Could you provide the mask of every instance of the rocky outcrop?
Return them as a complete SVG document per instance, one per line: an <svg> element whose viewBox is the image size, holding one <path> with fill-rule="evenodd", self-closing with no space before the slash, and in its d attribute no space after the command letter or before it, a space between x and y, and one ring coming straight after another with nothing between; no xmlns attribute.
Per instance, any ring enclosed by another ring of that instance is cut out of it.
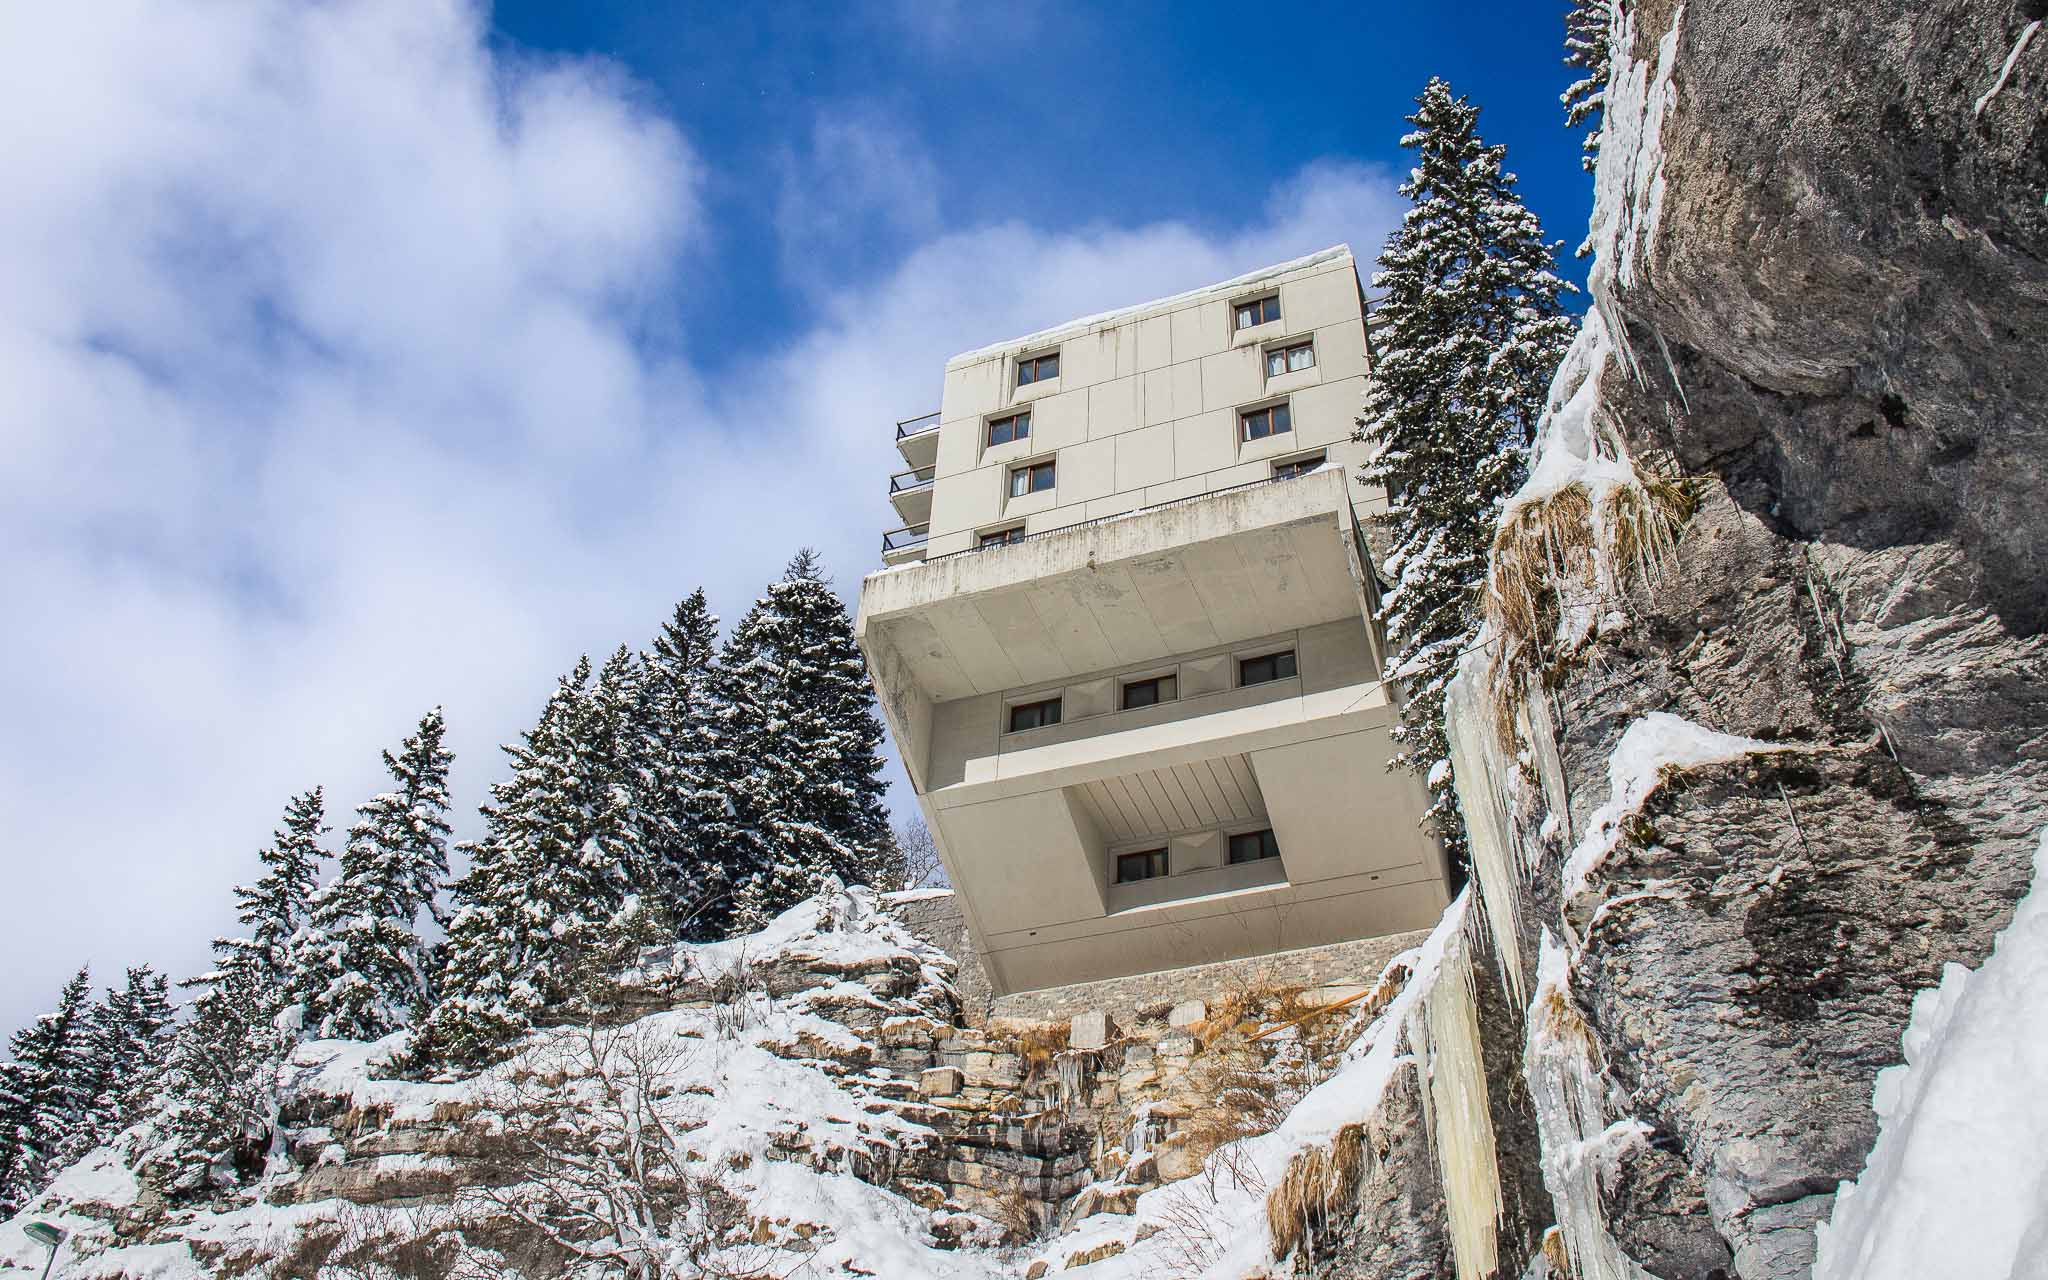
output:
<svg viewBox="0 0 2048 1280"><path fill-rule="evenodd" d="M1949 963L1980 964L2025 887L2048 800L2048 524L2037 515L2048 464L2048 207L2047 57L2019 61L1997 95L1981 103L2028 19L2010 3L1869 4L1634 0L1628 4L1599 182L1597 310L1552 416L1577 392L1581 449L1625 458L1645 477L1683 478L1692 508L1668 552L1585 572L1594 608L1563 606L1541 662L1504 673L1471 663L1464 741L1493 764L1460 788L1505 816L1505 846L1480 875L1492 917L1512 920L1519 972L1534 973L1544 932L1560 940L1605 1096L1602 1120L1640 1126L1599 1185L1607 1242L1658 1277L1804 1277L1838 1181L1856 1176L1876 1134L1870 1099L1876 1071L1897 1061L1912 997ZM1756 744L1733 758L1666 763L1629 804L1609 805L1624 734L1655 712ZM1509 721L1513 742L1471 746Z"/></svg>

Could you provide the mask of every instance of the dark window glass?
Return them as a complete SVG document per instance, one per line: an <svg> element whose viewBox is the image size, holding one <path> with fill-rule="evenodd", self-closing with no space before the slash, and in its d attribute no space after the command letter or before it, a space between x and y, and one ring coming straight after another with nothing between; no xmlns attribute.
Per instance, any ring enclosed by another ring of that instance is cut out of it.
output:
<svg viewBox="0 0 2048 1280"><path fill-rule="evenodd" d="M1017 385L1022 386L1058 377L1059 373L1058 352L1037 357L1020 359L1017 363Z"/></svg>
<svg viewBox="0 0 2048 1280"><path fill-rule="evenodd" d="M1024 525L1018 525L1010 528L984 533L979 536L978 546L985 547L1021 542L1025 535Z"/></svg>
<svg viewBox="0 0 2048 1280"><path fill-rule="evenodd" d="M1015 732L1060 724L1061 715L1061 699L1055 698L1036 702L1011 706L1009 714L1009 732Z"/></svg>
<svg viewBox="0 0 2048 1280"><path fill-rule="evenodd" d="M1053 489L1055 482L1055 468L1052 460L1016 468L1011 473L1010 497L1016 498L1027 494Z"/></svg>
<svg viewBox="0 0 2048 1280"><path fill-rule="evenodd" d="M1279 852L1273 832L1269 829L1232 835L1229 839L1228 862L1232 864L1254 862L1279 856Z"/></svg>
<svg viewBox="0 0 2048 1280"><path fill-rule="evenodd" d="M1030 413L1021 413L988 421L987 444L992 446L1028 438L1030 434Z"/></svg>
<svg viewBox="0 0 2048 1280"><path fill-rule="evenodd" d="M1279 297L1275 295L1236 306L1236 327L1241 329L1278 320L1280 316Z"/></svg>
<svg viewBox="0 0 2048 1280"><path fill-rule="evenodd" d="M1321 468L1326 462L1326 454L1316 454L1308 456L1276 462L1273 468L1275 478L1288 478L1308 473Z"/></svg>
<svg viewBox="0 0 2048 1280"><path fill-rule="evenodd" d="M1242 412L1240 416L1243 439L1251 441L1291 431L1291 416L1288 404L1283 403L1264 408Z"/></svg>
<svg viewBox="0 0 2048 1280"><path fill-rule="evenodd" d="M1169 675L1129 682L1123 686L1122 703L1124 709L1138 708L1172 700L1176 697L1176 676Z"/></svg>
<svg viewBox="0 0 2048 1280"><path fill-rule="evenodd" d="M1254 685L1292 677L1297 674L1296 657L1294 651L1285 651L1240 661L1240 684L1244 686Z"/></svg>
<svg viewBox="0 0 2048 1280"><path fill-rule="evenodd" d="M1164 848L1117 855L1116 882L1120 884L1166 876L1168 872L1168 851Z"/></svg>

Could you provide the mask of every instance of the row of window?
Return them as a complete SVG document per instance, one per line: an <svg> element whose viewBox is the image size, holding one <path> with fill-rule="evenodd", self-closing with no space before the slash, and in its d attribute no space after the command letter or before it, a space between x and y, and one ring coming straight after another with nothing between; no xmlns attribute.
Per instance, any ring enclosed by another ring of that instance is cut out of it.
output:
<svg viewBox="0 0 2048 1280"><path fill-rule="evenodd" d="M1242 659L1238 663L1239 687L1252 686L1297 676L1296 652L1290 649ZM1177 679L1174 674L1129 679L1121 685L1121 707L1126 711L1177 700ZM1062 698L1054 697L1013 705L1008 710L1007 732L1018 732L1061 724Z"/></svg>
<svg viewBox="0 0 2048 1280"><path fill-rule="evenodd" d="M1055 461L1048 460L1013 468L1010 477L1010 496L1016 498L1035 492L1052 490L1056 482ZM1313 472L1326 464L1327 456L1325 451L1277 461L1272 464L1272 474L1274 479L1285 479ZM976 548L980 549L1020 542L1026 537L1025 524L1020 523L999 529L984 531L977 535Z"/></svg>
<svg viewBox="0 0 2048 1280"><path fill-rule="evenodd" d="M1055 350L1049 353L1017 358L1015 385L1020 388L1059 377L1059 352ZM1278 321L1281 317L1279 296L1275 294L1236 305L1235 328L1241 330ZM1305 342L1268 352L1267 361L1268 377L1314 366L1313 344Z"/></svg>
<svg viewBox="0 0 2048 1280"><path fill-rule="evenodd" d="M1239 411L1239 428L1241 439L1248 442L1291 431L1291 409L1285 401L1277 404ZM1031 415L1026 411L987 420L985 431L985 445L989 448L1031 438ZM1313 350L1305 348L1309 364L1313 364ZM1273 357L1278 360L1284 353L1275 352Z"/></svg>
<svg viewBox="0 0 2048 1280"><path fill-rule="evenodd" d="M1116 860L1116 883L1125 884L1171 875L1169 852L1165 847L1118 854ZM1271 828L1230 835L1228 843L1228 861L1231 866L1279 857L1277 842Z"/></svg>

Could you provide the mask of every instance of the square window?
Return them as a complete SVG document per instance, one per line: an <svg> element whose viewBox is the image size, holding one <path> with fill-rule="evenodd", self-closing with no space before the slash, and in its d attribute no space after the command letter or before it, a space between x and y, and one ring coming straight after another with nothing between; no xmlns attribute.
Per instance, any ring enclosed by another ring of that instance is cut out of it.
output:
<svg viewBox="0 0 2048 1280"><path fill-rule="evenodd" d="M1253 410L1240 411L1241 438L1248 442L1291 431L1291 416L1289 404L1283 403Z"/></svg>
<svg viewBox="0 0 2048 1280"><path fill-rule="evenodd" d="M1017 362L1017 384L1019 387L1059 377L1059 356L1057 351L1036 357L1020 358Z"/></svg>
<svg viewBox="0 0 2048 1280"><path fill-rule="evenodd" d="M1168 872L1168 854L1165 848L1119 854L1116 860L1116 883L1123 884L1166 876Z"/></svg>
<svg viewBox="0 0 2048 1280"><path fill-rule="evenodd" d="M1010 474L1010 497L1019 498L1033 493L1051 490L1055 483L1055 466L1052 460L1015 467Z"/></svg>
<svg viewBox="0 0 2048 1280"><path fill-rule="evenodd" d="M1236 834L1229 837L1228 862L1233 865L1260 861L1280 856L1274 834L1270 829Z"/></svg>
<svg viewBox="0 0 2048 1280"><path fill-rule="evenodd" d="M987 424L987 443L989 447L1029 438L1030 434L1030 414L1026 412L989 420Z"/></svg>
<svg viewBox="0 0 2048 1280"><path fill-rule="evenodd" d="M1173 674L1127 682L1122 688L1122 706L1125 710L1154 705L1176 699L1176 678Z"/></svg>
<svg viewBox="0 0 2048 1280"><path fill-rule="evenodd" d="M1309 473L1319 469L1326 464L1326 453L1318 453L1275 462L1272 467L1275 479L1283 479Z"/></svg>
<svg viewBox="0 0 2048 1280"><path fill-rule="evenodd" d="M1313 367L1315 363L1313 342L1302 342L1282 348L1269 349L1266 354L1267 377L1271 378Z"/></svg>
<svg viewBox="0 0 2048 1280"><path fill-rule="evenodd" d="M1025 526L1021 524L1007 528L983 533L978 536L977 547L984 548L1020 542L1025 538Z"/></svg>
<svg viewBox="0 0 2048 1280"><path fill-rule="evenodd" d="M1056 725L1061 722L1061 698L1054 698L1011 706L1008 717L1009 733Z"/></svg>
<svg viewBox="0 0 2048 1280"><path fill-rule="evenodd" d="M1297 673L1296 655L1293 649L1253 658L1244 659L1239 662L1240 686L1249 686L1294 677Z"/></svg>
<svg viewBox="0 0 2048 1280"><path fill-rule="evenodd" d="M1241 330L1280 319L1279 296L1275 294L1266 297L1239 304L1235 307L1236 328Z"/></svg>

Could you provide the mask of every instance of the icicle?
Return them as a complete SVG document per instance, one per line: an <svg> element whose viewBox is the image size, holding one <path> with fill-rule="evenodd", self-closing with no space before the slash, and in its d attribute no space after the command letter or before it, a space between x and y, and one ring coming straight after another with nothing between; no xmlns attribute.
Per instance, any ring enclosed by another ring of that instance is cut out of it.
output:
<svg viewBox="0 0 2048 1280"><path fill-rule="evenodd" d="M1689 402L1676 369L1666 341L1660 330L1652 330L1674 389L1678 394L1681 406L1689 416L1690 412Z"/></svg>
<svg viewBox="0 0 2048 1280"><path fill-rule="evenodd" d="M1523 869L1502 796L1505 788L1515 776L1513 763L1503 756L1486 671L1487 655L1477 646L1461 660L1458 674L1446 691L1445 716L1453 766L1453 781L1466 828L1471 859L1494 947L1508 989L1517 1005L1526 999L1526 980L1521 961L1519 895Z"/></svg>
<svg viewBox="0 0 2048 1280"><path fill-rule="evenodd" d="M1542 1139L1544 1179L1554 1201L1558 1221L1575 1280L1649 1280L1648 1274L1628 1257L1611 1235L1602 1205L1602 1180L1611 1176L1615 1157L1643 1135L1643 1127L1633 1119L1607 1125L1605 1095L1589 1031L1571 994L1569 964L1564 950L1546 928L1542 937L1536 993L1529 1008L1524 1067Z"/></svg>
<svg viewBox="0 0 2048 1280"><path fill-rule="evenodd" d="M1483 1280L1499 1266L1497 1230L1503 1208L1482 1052L1473 969L1467 939L1461 934L1454 938L1420 1014L1427 1043L1412 1041L1426 1066L1425 1118L1436 1152L1458 1280Z"/></svg>

